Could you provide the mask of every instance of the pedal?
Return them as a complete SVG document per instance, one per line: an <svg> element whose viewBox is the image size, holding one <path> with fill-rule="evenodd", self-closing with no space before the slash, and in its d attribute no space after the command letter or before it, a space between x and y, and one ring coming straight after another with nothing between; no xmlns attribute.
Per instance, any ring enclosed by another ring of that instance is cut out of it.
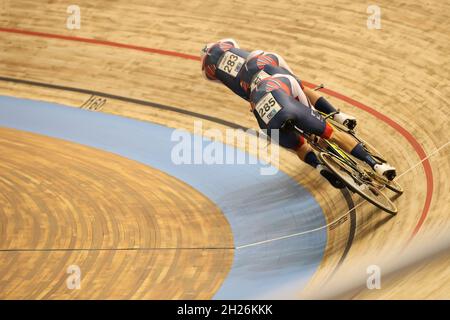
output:
<svg viewBox="0 0 450 320"><path fill-rule="evenodd" d="M377 174L386 178L390 181L392 181L396 176L396 169L388 164L389 163L382 163L384 164L379 164L375 165L374 170Z"/></svg>
<svg viewBox="0 0 450 320"><path fill-rule="evenodd" d="M396 171L394 170L390 171L387 171L385 174L386 178L390 181L392 181L396 176Z"/></svg>
<svg viewBox="0 0 450 320"><path fill-rule="evenodd" d="M333 116L333 120L342 125L347 129L351 131L353 131L357 124L357 122L356 118L352 116L338 110Z"/></svg>
<svg viewBox="0 0 450 320"><path fill-rule="evenodd" d="M357 121L354 119L348 119L344 121L343 125L347 127L348 129L353 131L357 124Z"/></svg>

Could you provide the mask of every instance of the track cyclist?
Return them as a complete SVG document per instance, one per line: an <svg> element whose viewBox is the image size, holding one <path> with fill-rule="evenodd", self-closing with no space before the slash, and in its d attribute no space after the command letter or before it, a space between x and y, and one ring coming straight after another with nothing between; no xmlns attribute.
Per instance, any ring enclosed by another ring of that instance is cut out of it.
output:
<svg viewBox="0 0 450 320"><path fill-rule="evenodd" d="M293 124L306 133L337 143L342 149L368 164L374 171L390 180L394 179L396 175L396 169L387 163L379 163L364 149L363 145L344 132L333 130L318 111L327 114L333 114L332 119L350 129L354 129L357 123L355 117L338 111L322 96L315 91L304 87L301 81L296 77L283 58L278 54L259 50L250 52L241 49L234 39L224 39L207 45L203 48L201 56L202 72L206 79L222 83L236 94L250 103L252 111L256 118L261 129L266 129L270 137L271 130L279 130L279 144L283 147L293 150L301 160L313 167L336 188L341 188L345 187L344 183L334 174L321 164L317 156L302 135L292 128Z"/></svg>

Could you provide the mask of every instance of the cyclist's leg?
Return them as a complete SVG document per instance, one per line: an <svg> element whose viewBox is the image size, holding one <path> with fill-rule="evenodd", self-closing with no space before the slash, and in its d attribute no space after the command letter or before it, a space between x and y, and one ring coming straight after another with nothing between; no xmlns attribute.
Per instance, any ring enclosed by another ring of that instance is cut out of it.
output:
<svg viewBox="0 0 450 320"><path fill-rule="evenodd" d="M316 91L306 87L302 89L308 99L314 107L316 109L326 114L330 114L338 111L333 105L332 105L322 96ZM356 118L341 111L332 117L336 121L346 126L350 129L354 129L356 125Z"/></svg>
<svg viewBox="0 0 450 320"><path fill-rule="evenodd" d="M301 160L317 170L330 184L336 188L344 188L345 186L341 179L325 167L321 163L316 154L312 148L306 140L297 132L293 130L281 129L279 135L279 144L284 147L293 150ZM268 129L268 134L270 131Z"/></svg>
<svg viewBox="0 0 450 320"><path fill-rule="evenodd" d="M313 106L318 110L326 114L329 114L338 110L333 106L322 96L318 93L318 92L304 86L303 91Z"/></svg>
<svg viewBox="0 0 450 320"><path fill-rule="evenodd" d="M396 175L396 169L387 163L380 163L376 160L367 152L362 143L358 142L354 137L345 132L334 130L329 139L337 144L344 150L360 160L364 161L366 163L379 174L384 176L390 180L394 179Z"/></svg>
<svg viewBox="0 0 450 320"><path fill-rule="evenodd" d="M293 72L290 67L289 67L287 63L282 56L276 53L272 52L265 52L266 55L273 56L277 61L278 59L278 66L287 70L292 74L293 74Z"/></svg>
<svg viewBox="0 0 450 320"><path fill-rule="evenodd" d="M296 126L306 133L318 136L336 143L345 151L351 154L357 158L365 162L374 168L378 163L363 147L354 137L344 132L339 131L332 128L317 111L307 107L294 99L290 96L281 91L276 90L272 92L273 95L278 102L283 106L283 110L278 113L274 118L273 125L279 125L280 122L284 122L288 120L292 120Z"/></svg>
<svg viewBox="0 0 450 320"><path fill-rule="evenodd" d="M293 130L281 130L280 141L283 141L285 145L289 139L289 148L295 151L299 159L303 161L314 168L317 168L318 165L320 165L320 162L312 148L306 140L297 132Z"/></svg>
<svg viewBox="0 0 450 320"><path fill-rule="evenodd" d="M320 163L312 148L302 136L296 131L292 129L285 129L281 128L283 129L279 129L279 139L278 144L283 147L291 150L295 152L300 159L314 168L316 168ZM268 135L272 137L272 131L277 129L268 129Z"/></svg>
<svg viewBox="0 0 450 320"><path fill-rule="evenodd" d="M272 126L281 126L288 120L292 121L299 128L306 133L315 135L325 139L329 139L333 131L333 129L324 119L317 110L308 107L295 99L291 96L280 90L276 90L271 93L277 101L283 108L280 112L275 115L270 124Z"/></svg>

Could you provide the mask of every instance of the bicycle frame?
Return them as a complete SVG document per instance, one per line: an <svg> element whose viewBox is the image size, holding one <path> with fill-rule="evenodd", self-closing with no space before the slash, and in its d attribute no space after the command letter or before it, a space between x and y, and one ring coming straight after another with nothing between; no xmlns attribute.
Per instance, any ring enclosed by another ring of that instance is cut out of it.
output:
<svg viewBox="0 0 450 320"><path fill-rule="evenodd" d="M357 164L350 156L335 143L324 139L319 140L327 146L323 148L318 141L317 141L310 135L304 132L299 128L294 125L294 129L300 134L306 138L309 143L316 151L321 152L325 152L329 153L338 158L354 169L359 171ZM331 117L337 112L326 115L320 112L320 114L324 116L324 118L327 122L329 124L334 128L336 128L331 121L327 120Z"/></svg>

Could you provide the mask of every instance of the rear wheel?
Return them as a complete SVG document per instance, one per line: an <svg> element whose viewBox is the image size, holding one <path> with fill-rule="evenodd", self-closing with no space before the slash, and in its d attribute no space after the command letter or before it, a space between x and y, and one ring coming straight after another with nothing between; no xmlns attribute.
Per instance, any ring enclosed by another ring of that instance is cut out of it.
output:
<svg viewBox="0 0 450 320"><path fill-rule="evenodd" d="M395 205L387 196L383 194L379 187L379 183L374 182L367 174L364 174L349 165L344 161L333 155L323 152L319 154L319 156L323 163L334 173L342 179L349 189L357 193L362 197L374 205L387 212L393 215L397 214L397 209Z"/></svg>

